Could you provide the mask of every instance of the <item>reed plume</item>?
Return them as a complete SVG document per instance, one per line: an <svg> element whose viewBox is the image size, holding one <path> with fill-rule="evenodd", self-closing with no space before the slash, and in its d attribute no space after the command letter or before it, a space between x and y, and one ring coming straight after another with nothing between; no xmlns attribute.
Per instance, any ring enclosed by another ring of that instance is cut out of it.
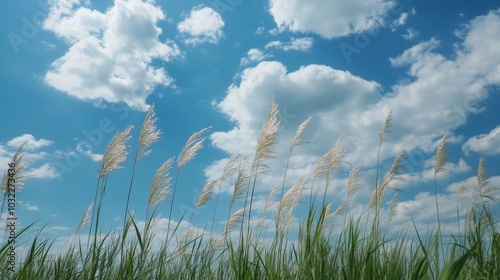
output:
<svg viewBox="0 0 500 280"><path fill-rule="evenodd" d="M183 148L178 158L177 167L179 169L181 169L184 165L195 157L197 153L203 146L203 144L206 138L201 138L204 132L205 132L212 127L207 127L191 135Z"/></svg>
<svg viewBox="0 0 500 280"><path fill-rule="evenodd" d="M130 133L133 126L129 125L123 132L119 133L117 132L108 145L105 151L101 160L101 164L98 173L98 178L100 179L107 175L110 172L116 169L121 169L120 164L124 162L128 153L126 149L127 147L127 143L131 138Z"/></svg>
<svg viewBox="0 0 500 280"><path fill-rule="evenodd" d="M441 139L438 146L435 157L434 180L435 202L437 216L438 226L438 231L437 233L440 243L443 244L442 238L441 227L441 223L439 207L438 199L437 182L437 174L446 170L446 162L450 154L447 148L448 147L447 134L446 132ZM439 263L439 258L437 244L435 250L436 253L437 263ZM444 249L442 249L443 255L444 257Z"/></svg>
<svg viewBox="0 0 500 280"><path fill-rule="evenodd" d="M178 158L177 163L177 171L175 181L173 188L171 205L170 206L168 222L167 231L167 239L169 234L173 208L174 203L175 199L177 185L180 171L184 165L195 157L197 153L203 146L204 140L205 142L206 137L201 138L204 132L205 132L212 127L207 127L193 134L189 137Z"/></svg>
<svg viewBox="0 0 500 280"><path fill-rule="evenodd" d="M211 198L213 194L213 189L218 182L219 181L218 179L214 179L209 182L203 187L196 204L195 205L195 209L205 206L209 201Z"/></svg>
<svg viewBox="0 0 500 280"><path fill-rule="evenodd" d="M161 202L165 200L170 191L171 181L171 177L169 173L174 158L172 157L166 161L159 167L154 176L150 188L148 198L148 210Z"/></svg>
<svg viewBox="0 0 500 280"><path fill-rule="evenodd" d="M148 147L159 139L161 134L161 131L157 129L155 124L157 120L155 117L154 104L152 104L149 109L146 116L141 129L139 137L137 154L137 161L147 156L151 153L151 150L147 150Z"/></svg>
<svg viewBox="0 0 500 280"><path fill-rule="evenodd" d="M82 227L91 222L91 213L90 215L93 205L93 203L91 203L87 208L82 217L79 224L78 225L76 231L79 231Z"/></svg>

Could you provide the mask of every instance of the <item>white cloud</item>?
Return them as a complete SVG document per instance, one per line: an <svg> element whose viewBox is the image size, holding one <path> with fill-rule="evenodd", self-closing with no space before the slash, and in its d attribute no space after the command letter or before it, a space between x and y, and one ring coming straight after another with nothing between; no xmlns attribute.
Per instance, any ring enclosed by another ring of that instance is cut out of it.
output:
<svg viewBox="0 0 500 280"><path fill-rule="evenodd" d="M29 204L26 204L25 206L27 210L32 211L38 211L40 210L38 206Z"/></svg>
<svg viewBox="0 0 500 280"><path fill-rule="evenodd" d="M22 144L26 143L24 147L25 149L30 150L38 149L43 147L52 145L54 141L45 140L47 139L42 139L36 140L33 135L29 134L24 134L20 136L18 136L7 142L7 145L14 148L19 148Z"/></svg>
<svg viewBox="0 0 500 280"><path fill-rule="evenodd" d="M98 162L102 159L102 154L96 154L92 153L92 148L91 144L89 147L88 142L79 142L76 147L76 151L80 154L84 155L88 157L92 160Z"/></svg>
<svg viewBox="0 0 500 280"><path fill-rule="evenodd" d="M269 57L271 57L270 55L266 54L260 50L256 48L252 48L247 52L247 56L241 59L240 64L241 65L247 65L253 63L262 61Z"/></svg>
<svg viewBox="0 0 500 280"><path fill-rule="evenodd" d="M407 174L402 176L406 179L406 183L396 183L400 186L409 185L418 185L422 183L431 182L434 180L435 169L434 168L434 159L432 159L432 166L421 171L417 173ZM446 167L444 171L437 174L437 179L440 180L450 178L452 178L457 175L466 173L472 170L472 169L463 159L459 159L458 163L447 162L444 167Z"/></svg>
<svg viewBox="0 0 500 280"><path fill-rule="evenodd" d="M393 20L390 24L391 31L393 31L393 32L400 26L404 25L406 22L408 18L409 14L405 12L401 13L398 19Z"/></svg>
<svg viewBox="0 0 500 280"><path fill-rule="evenodd" d="M293 32L314 32L325 38L329 39L333 38L361 32L373 29L381 25L385 25L384 18L390 11L394 14L398 13L397 5L394 1L374 0L363 0L345 1L335 0L331 1L315 0L269 0L270 12L280 30L289 30Z"/></svg>
<svg viewBox="0 0 500 280"><path fill-rule="evenodd" d="M57 177L57 173L53 166L48 163L46 163L41 166L36 168L32 168L27 171L28 175L29 173L30 178L47 179L53 179Z"/></svg>
<svg viewBox="0 0 500 280"><path fill-rule="evenodd" d="M255 33L259 35L263 33L265 30L266 29L262 26L259 26L255 32Z"/></svg>
<svg viewBox="0 0 500 280"><path fill-rule="evenodd" d="M269 43L265 46L266 49L271 48L276 48L281 49L285 51L293 50L298 51L308 51L312 48L314 41L311 37L306 37L302 38L292 38L290 42L286 43L284 43L280 41L273 41Z"/></svg>
<svg viewBox="0 0 500 280"><path fill-rule="evenodd" d="M44 23L44 28L55 33L58 37L64 39L69 45L69 49L63 56L54 61L45 76L45 83L69 95L82 100L98 102L104 100L108 102L124 102L137 110L147 110L146 99L157 86L170 86L174 80L166 74L165 69L152 66L153 60L169 61L173 58L182 55L174 41L168 40L163 43L158 40L162 31L156 24L166 18L160 8L156 7L150 2L144 2L140 0L115 0L113 6L103 13L80 6L80 1L58 0L51 5L50 12Z"/></svg>
<svg viewBox="0 0 500 280"><path fill-rule="evenodd" d="M493 155L500 154L500 126L498 126L486 134L482 134L474 136L469 139L463 144L462 148L466 153L473 152L485 154L489 155Z"/></svg>
<svg viewBox="0 0 500 280"><path fill-rule="evenodd" d="M407 31L407 33L402 35L403 38L407 40L410 40L418 36L419 34L420 33L412 28L409 28L405 31Z"/></svg>
<svg viewBox="0 0 500 280"><path fill-rule="evenodd" d="M211 8L205 7L203 8L195 7L187 18L178 24L178 29L181 33L185 33L188 37L185 42L193 44L197 44L206 42L211 43L217 43L223 35L224 22L219 14Z"/></svg>
<svg viewBox="0 0 500 280"><path fill-rule="evenodd" d="M300 122L312 115L312 120L306 132L310 144L301 146L295 153L288 173L309 176L311 168L341 134L345 133L341 142L347 150L347 161L353 164L362 164L366 167L373 167L376 161L379 131L389 111L393 110L392 133L386 135L388 142L382 146L381 160L392 158L403 149L410 151L420 151L422 159L413 164L417 171L424 168L425 161L433 158L436 142L445 131L451 131L463 125L470 114L480 113L483 109L478 103L488 98L487 86L500 84L500 35L492 31L500 29L500 10L477 18L469 24L464 40L449 59L434 51L440 42L436 39L417 44L391 60L393 66L408 67L408 78L396 83L382 98L379 84L324 65L308 65L289 72L280 62L262 62L241 72L241 81L230 86L224 99L216 103L216 107L235 124L233 130L216 132L211 135L211 141L218 148L229 153L240 151L246 157L252 156L258 133L267 114L269 102L274 95L281 110L279 117L282 123L280 143L277 153L280 160L286 159L288 142ZM266 176L260 176L268 191L283 174L282 161L276 160L270 164L271 172ZM450 174L460 174L471 169L464 160L447 164ZM428 179L428 174L420 174L420 180ZM221 176L207 171L207 177ZM460 141L458 137L452 137L454 141Z"/></svg>

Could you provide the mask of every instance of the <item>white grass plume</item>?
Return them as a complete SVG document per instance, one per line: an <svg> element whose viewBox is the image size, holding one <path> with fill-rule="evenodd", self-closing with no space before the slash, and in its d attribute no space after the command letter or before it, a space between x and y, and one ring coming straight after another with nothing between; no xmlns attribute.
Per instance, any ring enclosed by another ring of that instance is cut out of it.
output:
<svg viewBox="0 0 500 280"><path fill-rule="evenodd" d="M357 192L361 187L362 186L359 182L359 178L360 166L356 166L351 169L351 170L349 174L347 190L347 203L350 203L354 198Z"/></svg>
<svg viewBox="0 0 500 280"><path fill-rule="evenodd" d="M290 227L291 225L294 209L300 204L302 197L302 193L306 185L306 180L303 178L299 178L296 182L283 196L278 206L276 214L277 229L281 223L285 229ZM280 222L284 219L283 223Z"/></svg>
<svg viewBox="0 0 500 280"><path fill-rule="evenodd" d="M241 208L233 213L228 220L226 224L225 229L223 233L224 236L226 236L231 232L239 225L241 224L245 213L247 209L245 208Z"/></svg>
<svg viewBox="0 0 500 280"><path fill-rule="evenodd" d="M150 188L148 198L148 209L155 206L164 200L170 191L171 183L171 177L169 173L174 158L172 157L166 161L159 167L154 176Z"/></svg>
<svg viewBox="0 0 500 280"><path fill-rule="evenodd" d="M138 146L138 150L137 161L147 156L151 153L151 150L146 150L150 145L158 140L161 134L161 131L157 129L155 124L157 120L155 117L154 104L152 104L149 109L146 116L141 129L139 137Z"/></svg>
<svg viewBox="0 0 500 280"><path fill-rule="evenodd" d="M306 180L303 178L299 178L293 186L285 193L278 206L278 215L287 209L292 209L294 208L300 203L301 199L302 192L305 186Z"/></svg>
<svg viewBox="0 0 500 280"><path fill-rule="evenodd" d="M259 168L265 168L268 166L264 163L267 159L276 158L273 154L277 143L279 134L278 130L280 123L277 117L278 115L278 107L273 97L271 102L269 110L267 119L262 128L259 134L257 144L254 160L252 166L252 170L256 170Z"/></svg>
<svg viewBox="0 0 500 280"><path fill-rule="evenodd" d="M127 142L131 139L130 132L133 126L129 125L123 132L119 133L117 132L108 145L102 157L101 162L100 168L98 173L98 177L101 178L103 177L113 170L121 168L120 164L124 162L128 153L126 149L127 147Z"/></svg>
<svg viewBox="0 0 500 280"><path fill-rule="evenodd" d="M240 165L238 169L238 170L235 183L233 192L230 204L230 207L232 207L236 201L244 197L246 192L248 183L249 181L249 177L247 173L247 167L244 165Z"/></svg>
<svg viewBox="0 0 500 280"><path fill-rule="evenodd" d="M177 167L179 169L181 169L184 165L195 157L197 153L203 146L203 144L206 138L201 138L202 134L212 127L208 127L196 132L190 136L182 150L178 158Z"/></svg>
<svg viewBox="0 0 500 280"><path fill-rule="evenodd" d="M274 202L273 200L281 186L282 185L276 185L269 193L266 199L264 210L264 214L265 212L266 214L273 203Z"/></svg>
<svg viewBox="0 0 500 280"><path fill-rule="evenodd" d="M196 204L195 207L195 209L199 208L207 204L211 198L213 193L213 189L216 184L218 183L218 179L214 179L209 182L203 187Z"/></svg>
<svg viewBox="0 0 500 280"><path fill-rule="evenodd" d="M381 185L373 191L369 201L369 208L376 207L378 212L378 210L385 195L386 190L388 185L391 181L396 180L402 182L406 182L405 178L401 176L405 167L404 160L406 154L406 150L402 150L395 158L391 167L384 177Z"/></svg>
<svg viewBox="0 0 500 280"><path fill-rule="evenodd" d="M91 203L87 208L83 215L79 224L78 225L76 230L78 231L84 226L89 223L90 223L91 219L91 213L90 215L93 205L93 203Z"/></svg>
<svg viewBox="0 0 500 280"><path fill-rule="evenodd" d="M389 221L392 221L393 219L397 214L397 206L398 192L395 192L391 200L389 210Z"/></svg>
<svg viewBox="0 0 500 280"><path fill-rule="evenodd" d="M2 183L1 188L5 196L8 192L9 186L8 188L9 179L15 179L16 191L18 191L22 188L23 184L23 180L32 177L25 171L29 163L25 160L24 153L24 147L27 142L25 142L19 146L18 150L15 152L10 161L8 167L14 169L15 175L9 177L7 170L5 172L2 179Z"/></svg>
<svg viewBox="0 0 500 280"><path fill-rule="evenodd" d="M448 133L445 133L440 141L440 142L437 149L435 157L435 175L446 170L446 162L450 154L450 153L447 148L448 147L447 134Z"/></svg>
<svg viewBox="0 0 500 280"><path fill-rule="evenodd" d="M488 174L484 165L485 158L486 157L482 156L479 161L477 172L478 191L483 204L487 201L496 201L495 193L499 190L499 187L490 185L489 178Z"/></svg>
<svg viewBox="0 0 500 280"><path fill-rule="evenodd" d="M313 175L313 181L319 177L323 175L327 175L337 170L341 163L342 163L342 159L346 152L346 150L340 145L340 141L344 135L341 135L337 140L330 150L320 159L315 168Z"/></svg>
<svg viewBox="0 0 500 280"><path fill-rule="evenodd" d="M296 133L292 139L290 145L290 153L296 147L300 145L308 143L309 142L305 140L303 136L303 134L306 128L310 122L311 120L311 116L309 116L305 121L300 124L296 132Z"/></svg>
<svg viewBox="0 0 500 280"><path fill-rule="evenodd" d="M379 141L380 144L385 141L385 139L384 137L386 132L390 132L389 129L392 123L392 110L391 110L385 120L383 126L379 135Z"/></svg>

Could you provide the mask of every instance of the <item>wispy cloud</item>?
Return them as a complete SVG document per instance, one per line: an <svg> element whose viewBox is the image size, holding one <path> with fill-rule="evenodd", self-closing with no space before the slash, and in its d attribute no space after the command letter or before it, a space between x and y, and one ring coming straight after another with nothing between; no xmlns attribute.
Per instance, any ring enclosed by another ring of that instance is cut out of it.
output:
<svg viewBox="0 0 500 280"><path fill-rule="evenodd" d="M292 38L290 42L285 43L280 41L273 41L269 43L265 46L266 49L271 48L275 48L280 49L286 51L294 50L297 51L308 51L312 48L314 41L311 37L305 37L303 38Z"/></svg>
<svg viewBox="0 0 500 280"><path fill-rule="evenodd" d="M264 52L256 48L252 48L247 52L247 56L242 58L240 62L240 65L244 66L248 65L252 63L257 63L262 61L266 59L267 58L272 57L272 55L264 53Z"/></svg>

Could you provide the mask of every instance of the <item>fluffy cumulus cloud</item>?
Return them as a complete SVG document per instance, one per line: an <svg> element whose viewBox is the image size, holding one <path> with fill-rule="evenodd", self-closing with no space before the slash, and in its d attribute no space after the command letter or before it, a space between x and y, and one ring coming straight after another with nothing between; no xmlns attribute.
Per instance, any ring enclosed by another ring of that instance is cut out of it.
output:
<svg viewBox="0 0 500 280"><path fill-rule="evenodd" d="M244 70L237 81L228 88L226 97L216 103L215 107L235 123L231 130L214 132L210 138L214 146L229 153L238 152L249 158L253 155L257 137L268 110L270 101L274 97L280 108L280 143L277 147L276 156L280 159L270 161L270 172L261 178L258 191L271 190L283 175L284 162L288 154L288 143L300 123L308 117L313 116L305 134L309 143L298 147L290 161L289 174L290 183L301 176L309 179L318 159L329 149L339 136L344 135L340 142L347 150L346 160L353 165L360 164L366 167L365 172L371 172L376 163L379 132L385 119L392 109L393 115L391 133L386 134L387 143L382 146L381 159L385 167L402 149L411 152L408 159L415 171L406 178L415 182L427 182L432 178L427 162L432 161L438 141L446 131L450 131L450 140L460 144L461 138L453 136L453 131L464 124L468 116L482 112L482 105L489 95L488 87L500 84L500 33L493 32L500 29L500 11L493 11L471 21L464 29L464 38L456 46L454 54L446 57L435 51L440 44L438 38L422 42L410 48L391 60L392 66L407 69L407 76L384 91L376 81L370 81L346 71L342 71L323 65L308 65L295 69L289 69L278 61L266 61ZM438 177L445 179L454 174L469 172L472 168L462 159L447 164L448 172ZM206 169L206 176L213 179L221 175L222 164ZM406 207L424 209L427 205L418 201ZM430 201L430 194L421 194L422 201Z"/></svg>
<svg viewBox="0 0 500 280"><path fill-rule="evenodd" d="M18 136L7 142L7 145L11 147L17 148L24 144L24 148L29 150L34 149L43 148L41 147L49 146L53 144L53 142L49 140L43 139L36 140L34 136L30 134L25 134Z"/></svg>
<svg viewBox="0 0 500 280"><path fill-rule="evenodd" d="M466 153L473 152L485 154L489 155L493 155L500 154L500 125L486 134L483 134L472 137L466 141L463 145L463 149Z"/></svg>
<svg viewBox="0 0 500 280"><path fill-rule="evenodd" d="M394 1L374 0L361 0L347 1L335 0L331 1L317 0L269 0L270 6L269 10L280 30L289 30L293 32L312 32L328 39L365 31L373 29L379 26L387 24L385 17L390 13L398 14L398 6Z"/></svg>
<svg viewBox="0 0 500 280"><path fill-rule="evenodd" d="M211 8L207 7L195 7L185 19L178 24L178 30L187 36L185 43L196 44L207 42L210 43L217 43L223 35L224 22L221 17L220 14Z"/></svg>
<svg viewBox="0 0 500 280"><path fill-rule="evenodd" d="M153 66L154 60L168 61L181 55L177 46L171 39L164 42L159 41L159 36L162 32L158 26L158 22L165 19L164 13L149 1L145 2L140 0L115 0L113 6L104 12L97 11L81 5L80 0L58 0L52 2L49 15L44 23L44 28L53 32L68 44L69 48L63 56L54 61L45 76L45 83L77 99L99 102L103 100L110 102L124 102L137 110L146 110L148 107L145 100L157 86L168 86L172 84L173 80L164 69Z"/></svg>

